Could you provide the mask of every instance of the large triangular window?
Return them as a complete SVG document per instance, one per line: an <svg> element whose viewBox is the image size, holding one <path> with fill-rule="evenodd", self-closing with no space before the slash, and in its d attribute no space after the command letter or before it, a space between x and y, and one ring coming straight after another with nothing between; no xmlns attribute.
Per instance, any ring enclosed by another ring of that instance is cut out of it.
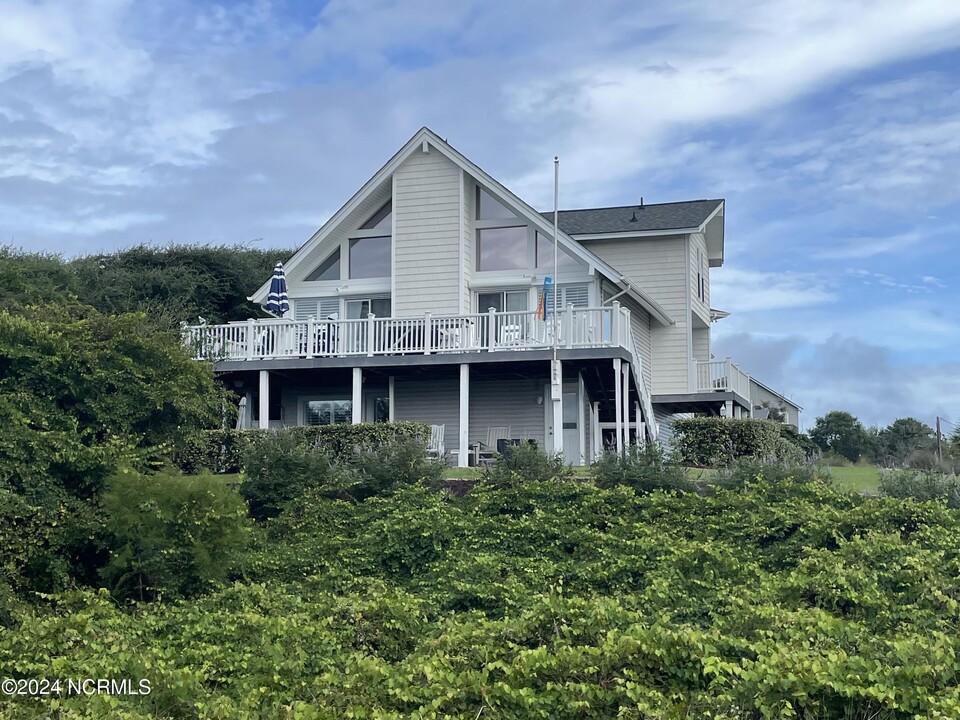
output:
<svg viewBox="0 0 960 720"><path fill-rule="evenodd" d="M497 200L485 190L477 186L476 213L476 220L509 220L514 221L518 220L517 215Z"/></svg>
<svg viewBox="0 0 960 720"><path fill-rule="evenodd" d="M359 228L362 230L382 230L389 233L392 228L392 201L388 201L385 205L380 208L372 217Z"/></svg>
<svg viewBox="0 0 960 720"><path fill-rule="evenodd" d="M340 250L338 249L326 259L305 278L306 281L323 281L340 280Z"/></svg>

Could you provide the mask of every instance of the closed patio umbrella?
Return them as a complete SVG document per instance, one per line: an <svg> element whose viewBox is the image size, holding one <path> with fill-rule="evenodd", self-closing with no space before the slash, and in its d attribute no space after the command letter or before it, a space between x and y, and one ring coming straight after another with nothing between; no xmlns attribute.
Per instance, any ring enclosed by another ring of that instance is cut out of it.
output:
<svg viewBox="0 0 960 720"><path fill-rule="evenodd" d="M289 310L289 306L285 276L282 262L277 262L272 278L267 302L264 307L269 312L282 317Z"/></svg>

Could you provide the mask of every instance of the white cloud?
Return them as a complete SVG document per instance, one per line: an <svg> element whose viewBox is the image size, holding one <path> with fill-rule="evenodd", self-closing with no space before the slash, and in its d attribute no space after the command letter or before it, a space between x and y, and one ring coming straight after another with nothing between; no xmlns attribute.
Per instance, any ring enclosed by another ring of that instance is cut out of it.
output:
<svg viewBox="0 0 960 720"><path fill-rule="evenodd" d="M764 272L728 267L711 272L711 299L713 305L735 312L766 311L811 306L834 302L838 295L822 279L813 274L792 272Z"/></svg>

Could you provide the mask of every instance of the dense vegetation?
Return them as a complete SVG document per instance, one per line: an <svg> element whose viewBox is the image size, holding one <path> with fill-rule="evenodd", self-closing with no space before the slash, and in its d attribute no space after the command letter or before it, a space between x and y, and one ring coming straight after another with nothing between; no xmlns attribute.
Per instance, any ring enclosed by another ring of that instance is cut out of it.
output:
<svg viewBox="0 0 960 720"><path fill-rule="evenodd" d="M24 252L0 245L0 306L12 310L33 305L63 304L71 300L109 314L141 312L171 327L185 321L195 322L200 315L212 324L249 318L256 309L246 298L270 278L275 262L292 254L290 250L259 250L242 247L174 245L155 247L140 245L116 253L85 256L67 260L57 255Z"/></svg>
<svg viewBox="0 0 960 720"><path fill-rule="evenodd" d="M488 472L468 491L449 492L411 478L431 471L418 466L403 480L359 500L322 484L290 501L281 514L258 526L246 525L228 584L189 601L119 606L106 595L88 591L65 592L16 609L0 642L0 676L118 677L150 680L150 695L15 699L9 711L28 718L58 708L87 717L416 717L851 718L947 718L959 715L960 514L940 504L839 493L808 472L738 465L716 487L657 489L667 484L649 469L663 458L634 456L624 467L609 461L599 471L598 483L571 480L555 461L523 451ZM177 526L162 557L187 544Z"/></svg>

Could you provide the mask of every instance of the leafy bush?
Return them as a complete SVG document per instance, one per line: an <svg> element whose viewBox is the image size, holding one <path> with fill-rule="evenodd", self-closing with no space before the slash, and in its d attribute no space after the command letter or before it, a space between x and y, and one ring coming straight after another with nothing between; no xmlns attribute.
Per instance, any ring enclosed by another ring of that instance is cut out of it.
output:
<svg viewBox="0 0 960 720"><path fill-rule="evenodd" d="M103 500L110 539L110 559L101 573L116 597L143 600L161 596L190 597L208 589L214 584L227 578L238 562L248 541L250 532L244 502L215 476L182 477L170 474L143 475L128 470L111 478Z"/></svg>
<svg viewBox="0 0 960 720"><path fill-rule="evenodd" d="M308 490L316 488L329 488L337 485L338 469L334 467L328 449L317 444L304 444L301 437L287 431L279 430L258 433L251 438L244 451L243 462L245 473L239 492L247 502L252 516L259 520L278 515L289 501Z"/></svg>
<svg viewBox="0 0 960 720"><path fill-rule="evenodd" d="M773 484L792 483L802 484L817 481L825 482L829 480L829 471L823 467L811 464L786 462L782 463L765 463L753 458L742 458L719 470L714 480L715 486L727 489L742 489L758 482L765 482Z"/></svg>
<svg viewBox="0 0 960 720"><path fill-rule="evenodd" d="M572 475L572 469L564 464L563 457L559 454L552 456L539 449L534 443L521 443L520 445L508 447L509 451L498 457L495 463L484 468L482 474L482 482L492 487L509 487L519 483L569 479Z"/></svg>
<svg viewBox="0 0 960 720"><path fill-rule="evenodd" d="M684 492L694 491L696 484L688 478L684 468L668 460L662 447L657 443L649 443L641 447L634 445L629 446L623 454L606 453L593 465L596 484L602 488L610 488L619 485L629 487L639 494L644 494L657 490L676 490Z"/></svg>
<svg viewBox="0 0 960 720"><path fill-rule="evenodd" d="M752 456L767 460L781 458L787 446L781 443L780 424L765 420L697 417L674 421L674 450L680 463L702 466L721 465L744 456Z"/></svg>
<svg viewBox="0 0 960 720"><path fill-rule="evenodd" d="M944 502L949 508L960 508L960 477L954 474L948 475L933 471L915 470L888 470L880 469L879 491L882 496L923 501L935 500Z"/></svg>
<svg viewBox="0 0 960 720"><path fill-rule="evenodd" d="M359 452L356 457L350 459L350 466L354 469L355 481L346 490L351 497L358 500L388 492L397 487L422 482L435 486L442 480L444 464L441 460L428 458L424 441L418 438L401 436L387 441L375 448L366 448Z"/></svg>
<svg viewBox="0 0 960 720"><path fill-rule="evenodd" d="M324 426L301 426L272 430L249 429L241 430L209 430L197 433L183 433L172 449L170 461L182 471L189 474L206 470L215 473L238 473L244 470L244 459L250 444L262 442L258 438L290 437L292 443L302 448L323 446L333 462L350 461L359 453L402 438L411 438L427 442L431 430L427 424L414 422L396 422L391 423L340 424Z"/></svg>

